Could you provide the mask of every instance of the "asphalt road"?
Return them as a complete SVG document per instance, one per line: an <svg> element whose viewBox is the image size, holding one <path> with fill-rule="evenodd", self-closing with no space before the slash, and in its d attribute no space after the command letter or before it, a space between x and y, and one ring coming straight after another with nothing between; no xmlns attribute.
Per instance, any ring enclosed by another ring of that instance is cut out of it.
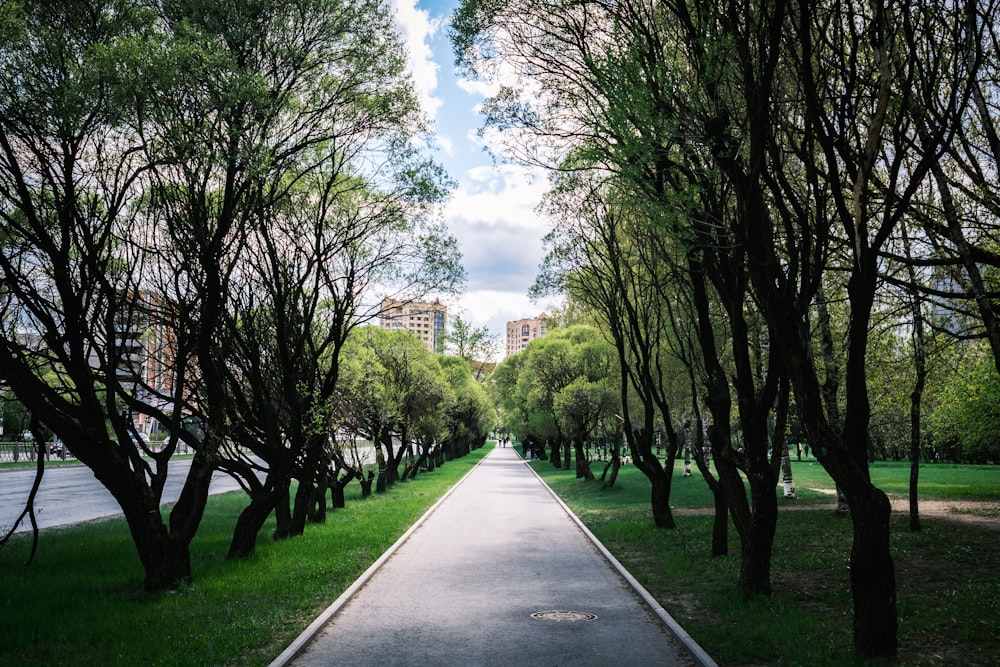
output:
<svg viewBox="0 0 1000 667"><path fill-rule="evenodd" d="M81 465L46 468L35 504L36 516L40 528L47 528L118 515L122 513L115 499L93 475L89 468ZM5 533L23 509L35 476L34 468L0 471L0 534ZM191 459L179 459L171 463L163 496L163 503L173 503L178 499ZM227 475L216 472L210 488L210 493L220 493L239 489L237 483ZM25 517L16 532L30 531L30 524Z"/></svg>
<svg viewBox="0 0 1000 667"><path fill-rule="evenodd" d="M615 568L569 512L510 448L494 449L469 475L272 663L272 667L325 667L331 665L430 667L454 665L492 667L524 667L638 665L669 667L715 664L668 616L642 599L639 584L624 571Z"/></svg>

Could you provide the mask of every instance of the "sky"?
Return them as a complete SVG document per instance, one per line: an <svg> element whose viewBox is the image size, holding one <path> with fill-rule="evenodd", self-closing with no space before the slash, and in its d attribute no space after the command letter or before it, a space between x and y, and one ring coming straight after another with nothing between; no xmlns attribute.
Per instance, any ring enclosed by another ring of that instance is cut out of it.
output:
<svg viewBox="0 0 1000 667"><path fill-rule="evenodd" d="M458 4L457 0L390 0L396 11L396 20L408 49L412 78L435 133L435 157L458 185L443 212L448 228L458 241L467 275L467 288L463 297L442 299L449 306L449 319L457 314L476 328L485 327L500 341L502 358L506 322L531 317L550 310L551 300L532 302L527 295L544 255L542 238L548 230L545 222L534 210L548 185L544 172L501 162L485 150L484 141L476 135L484 120L478 111L488 91L483 82L462 79L454 64L454 55L448 35L448 18Z"/></svg>

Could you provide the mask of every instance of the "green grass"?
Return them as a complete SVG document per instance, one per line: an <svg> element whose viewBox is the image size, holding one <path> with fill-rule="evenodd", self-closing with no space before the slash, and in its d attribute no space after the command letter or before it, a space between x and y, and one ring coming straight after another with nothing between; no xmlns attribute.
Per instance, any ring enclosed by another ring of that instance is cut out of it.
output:
<svg viewBox="0 0 1000 667"><path fill-rule="evenodd" d="M986 465L930 464L926 463L921 465L919 477L919 497L926 500L971 500L1000 501L1000 465ZM873 483L894 498L908 498L910 464L906 462L886 462L878 461L869 465ZM813 460L804 460L800 462L793 460L793 474L797 490L814 488L833 489L835 484L819 463Z"/></svg>
<svg viewBox="0 0 1000 667"><path fill-rule="evenodd" d="M262 531L256 556L242 560L225 560L232 526L247 499L238 493L214 497L192 550L194 583L175 592L147 595L141 588L142 572L124 523L119 519L44 531L35 563L24 568L28 545L24 537L0 551L0 665L263 665L270 661L489 450L485 448L364 501L357 497L360 488L353 484L346 509L332 512L325 525L310 525L302 537L277 543L269 539L271 524ZM711 496L699 475L682 479L679 464L671 493L678 526L674 531L655 530L649 517L649 484L634 467L624 467L614 490L576 480L572 471L557 470L545 461L533 465L604 543L682 625L722 665L809 665L837 667L862 663L853 658L847 560L851 537L850 521L817 504L832 501L822 490L833 487L825 472L813 461L792 461L799 499L779 502L798 511L781 511L772 566L773 595L745 601L734 589L739 566L737 537L730 527L730 557L709 558ZM893 544L899 595L901 665L1000 665L1000 533L924 515L922 533L907 532L905 515L893 518ZM1000 467L940 465L925 465L920 478L928 498L997 501ZM881 462L872 466L872 477L894 495L906 492L908 465Z"/></svg>
<svg viewBox="0 0 1000 667"><path fill-rule="evenodd" d="M247 502L241 492L213 496L192 550L193 583L174 592L148 594L142 591L142 570L123 519L114 519L43 532L35 561L25 568L29 542L22 536L0 551L0 665L266 665L456 482L490 450L488 446L411 481L396 484L386 493L361 500L359 485L351 485L346 508L329 513L325 524L308 526L303 536L278 542L269 539L274 523L269 523L261 533L255 555L238 561L225 558L234 521Z"/></svg>
<svg viewBox="0 0 1000 667"><path fill-rule="evenodd" d="M672 500L678 527L672 531L654 529L650 518L648 482L634 467L624 467L614 490L575 479L574 472L557 470L544 461L532 465L599 538L682 626L722 665L799 665L835 667L864 664L853 656L848 560L851 541L851 520L813 504L832 501L831 496L807 490L834 488L819 464L794 461L793 468L799 500L778 500L782 508L794 506L797 511L780 512L772 564L772 596L745 600L735 589L739 566L739 539L729 527L730 557L710 559L711 516L695 511L712 503L702 477L674 478ZM922 516L923 531L909 533L906 514L892 517L892 538L897 577L900 630L899 665L1000 665L1000 530L985 530L938 517ZM922 485L928 498L996 502L1000 488L1000 467L928 465L921 470ZM879 463L872 466L872 477L894 496L905 497L909 471L907 464Z"/></svg>

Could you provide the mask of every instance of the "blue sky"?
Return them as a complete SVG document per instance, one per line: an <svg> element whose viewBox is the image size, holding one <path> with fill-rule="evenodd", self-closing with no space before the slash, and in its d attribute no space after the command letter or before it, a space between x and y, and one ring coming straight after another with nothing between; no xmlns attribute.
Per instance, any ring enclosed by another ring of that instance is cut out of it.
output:
<svg viewBox="0 0 1000 667"><path fill-rule="evenodd" d="M488 90L482 82L463 81L454 68L454 56L448 36L448 16L458 4L456 0L390 0L397 13L397 21L409 51L413 78L436 135L436 157L458 186L443 213L452 234L458 239L468 277L467 292L460 300L446 299L450 315L458 313L475 327L485 326L503 342L506 321L532 317L549 309L549 303L534 303L526 297L544 253L541 240L548 228L534 211L547 183L543 172L509 164L496 164L476 133L483 121L477 110Z"/></svg>

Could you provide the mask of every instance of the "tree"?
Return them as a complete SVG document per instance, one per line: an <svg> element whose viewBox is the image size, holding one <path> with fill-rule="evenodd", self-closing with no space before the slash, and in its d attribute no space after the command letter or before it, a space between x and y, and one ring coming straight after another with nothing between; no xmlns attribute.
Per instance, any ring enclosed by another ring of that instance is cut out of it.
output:
<svg viewBox="0 0 1000 667"><path fill-rule="evenodd" d="M742 588L762 592L770 590L768 566L775 516L773 491L779 447L770 448L771 414L778 434L792 397L814 450L850 502L854 534L851 563L856 648L863 656L887 656L896 653L895 576L888 540L888 500L867 477L868 433L871 417L866 371L867 338L879 281L878 262L888 239L914 207L915 196L959 126L968 96L964 82L978 80L976 59L957 57L982 24L970 19L974 4L959 7L930 0L900 11L883 3L862 7L831 3L767 3L752 10L733 2L575 3L571 7L471 0L462 4L455 23L454 41L461 60L483 73L503 65L533 86L508 86L487 105L487 123L508 130L509 151L520 159L561 168L602 168L610 171L653 206L680 214L658 218L685 249L712 420L709 436L734 518L743 540ZM820 290L833 269L846 275L847 321L842 411L829 412L831 393L815 363L812 322L814 302L825 303ZM745 451L733 451L728 424L735 399ZM733 375L727 377L716 339L731 341ZM754 503L741 502L739 468L746 471ZM725 333L716 330L713 309L718 304L725 312Z"/></svg>
<svg viewBox="0 0 1000 667"><path fill-rule="evenodd" d="M619 402L626 427L625 434L632 460L651 482L651 502L655 526L674 528L669 502L673 464L677 451L677 433L671 411L670 335L668 302L678 290L672 263L665 256L662 238L643 220L636 220L628 211L638 207L616 191L613 183L594 184L576 173L564 175L545 207L557 227L546 238L551 248L534 289L541 292L549 284L573 295L597 314L600 324L616 347L621 381ZM658 425L663 425L667 442L666 460L662 464L654 448ZM638 407L633 411L633 399Z"/></svg>
<svg viewBox="0 0 1000 667"><path fill-rule="evenodd" d="M496 412L488 396L486 388L473 374L467 361L458 357L439 356L438 361L454 398L446 408L444 418L445 428L436 436L442 439L441 455L443 460L449 460L460 457L485 444L486 436L496 427Z"/></svg>
<svg viewBox="0 0 1000 667"><path fill-rule="evenodd" d="M619 398L614 388L605 381L593 381L583 377L578 377L556 395L553 404L553 408L560 422L564 424L567 435L574 448L576 463L576 477L588 480L594 479L587 453L587 446L594 438L601 423L609 420L620 408Z"/></svg>
<svg viewBox="0 0 1000 667"><path fill-rule="evenodd" d="M424 159L409 141L424 127L414 95L406 79L402 47L382 4L365 0L272 1L264 4L191 2L163 5L161 18L173 38L159 77L144 82L156 105L143 116L140 130L150 138L152 170L150 215L170 231L169 243L156 249L173 259L162 288L197 314L190 332L198 355L198 389L189 405L206 426L203 448L212 464L242 478L252 498L234 533L231 554L250 553L257 532L273 507L278 509L278 537L302 534L317 490L313 481L323 467L331 400L336 388L339 353L350 330L378 313L362 303L374 282L418 290L449 289L462 277L452 239L443 233L432 216L448 185L439 167ZM229 442L253 452L270 466L262 488L255 469ZM291 508L287 497L292 477L299 481ZM193 80L188 71L204 68L207 75Z"/></svg>
<svg viewBox="0 0 1000 667"><path fill-rule="evenodd" d="M118 101L111 49L140 35L151 16L130 2L6 3L0 11L0 63L0 220L3 226L3 251L0 262L4 285L0 360L5 380L34 417L60 437L77 459L91 468L120 504L145 571L144 584L148 591L166 588L191 577L189 546L200 518L200 508L180 503L171 510L169 528L160 514L160 499L169 461L179 438L190 439L181 429L174 429L166 449L153 452L138 435L131 418L134 411L143 412L177 426L156 404L140 400L143 388L133 366L134 352L150 353L132 333L146 328L155 318L143 279L148 259L135 252L132 241L143 227L135 187L147 166L140 158L141 139L129 130L132 119ZM182 378L189 356L178 348L173 371ZM49 373L57 382L44 381Z"/></svg>
<svg viewBox="0 0 1000 667"><path fill-rule="evenodd" d="M493 363L500 351L500 343L497 337L491 334L486 326L476 328L457 314L453 319L447 338L448 348L451 353L471 363L475 362L473 369L474 378L478 381L484 381L487 365Z"/></svg>
<svg viewBox="0 0 1000 667"><path fill-rule="evenodd" d="M513 87L503 89L487 106L487 122L501 129L517 128L507 149L517 158L565 170L593 169L611 173L631 205L636 205L648 224L666 233L683 253L697 319L707 390L703 393L713 418L708 431L721 486L741 539L743 562L738 585L748 592L770 592L770 553L777 513L773 491L780 455L771 453L768 413L778 402L781 370L778 348L756 329L748 270L748 249L723 221L733 220L739 210L725 176L704 142L695 141L712 122L714 91L705 91L689 76L699 47L685 44L684 10L641 2L610 6L600 3L575 3L572 11L552 5L467 2L456 20L454 41L461 61L487 72L500 61L532 84L530 96L521 97ZM742 451L730 440L733 402L741 417ZM728 374L715 340L729 340L734 373ZM716 297L726 313L725 332L716 330L712 299ZM746 499L741 469L750 481L753 504ZM690 39L702 39L692 27Z"/></svg>

